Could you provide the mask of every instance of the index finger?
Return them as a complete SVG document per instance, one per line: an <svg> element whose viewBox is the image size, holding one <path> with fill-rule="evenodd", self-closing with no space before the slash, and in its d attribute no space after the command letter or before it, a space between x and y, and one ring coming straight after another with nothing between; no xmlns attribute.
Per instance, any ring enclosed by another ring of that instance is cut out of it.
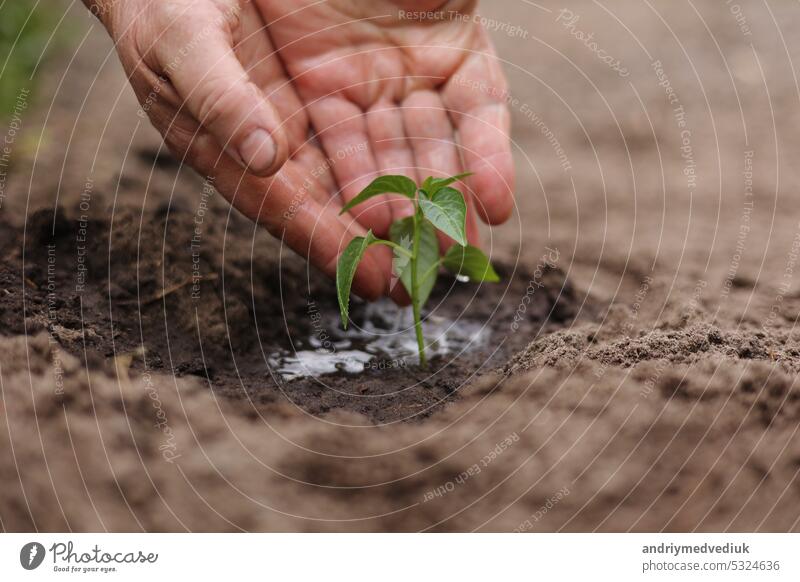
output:
<svg viewBox="0 0 800 582"><path fill-rule="evenodd" d="M353 237L363 235L364 231L353 220L347 224L339 218L336 206L319 203L328 197L316 190L320 186L296 163L289 160L274 177L262 178L247 172L223 153L210 135L203 132L192 144L192 165L202 173L213 178L216 189L239 211L252 220L264 226L273 235L286 242L288 246L309 260L316 267L329 277L334 277L339 255ZM391 274L392 255L388 248L378 247L369 250L360 264L353 283L353 291L363 298L373 300L387 293Z"/></svg>

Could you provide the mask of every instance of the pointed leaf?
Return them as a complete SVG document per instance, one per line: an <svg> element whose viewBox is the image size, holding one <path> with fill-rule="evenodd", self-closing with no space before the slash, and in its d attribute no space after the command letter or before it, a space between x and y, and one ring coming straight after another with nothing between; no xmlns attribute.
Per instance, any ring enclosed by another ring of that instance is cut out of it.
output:
<svg viewBox="0 0 800 582"><path fill-rule="evenodd" d="M439 246L435 230L431 224L425 220L420 220L420 247L418 252L417 265L419 300L420 307L425 304L435 284L438 274L437 266L439 259ZM403 246L413 239L413 233L414 217L408 217L393 224L390 231L390 237L392 241ZM401 265L401 272L396 272L410 296L412 292L411 262L395 261L395 268Z"/></svg>
<svg viewBox="0 0 800 582"><path fill-rule="evenodd" d="M467 276L470 280L475 281L497 282L501 279L492 266L489 260L483 252L476 247L470 245L464 246L454 245L448 250L443 259L443 263L446 268L454 273Z"/></svg>
<svg viewBox="0 0 800 582"><path fill-rule="evenodd" d="M401 175L386 175L373 180L370 184L341 209L340 215L372 197L387 193L395 193L404 195L412 200L415 197L417 188L415 183L410 179Z"/></svg>
<svg viewBox="0 0 800 582"><path fill-rule="evenodd" d="M450 185L473 174L470 172L460 174L445 178L437 178L429 177L424 181L421 189L425 191L429 198L433 196L436 192L442 188Z"/></svg>
<svg viewBox="0 0 800 582"><path fill-rule="evenodd" d="M340 256L338 261L336 274L337 292L341 318L343 327L347 330L349 314L349 302L351 286L358 266L366 250L371 244L375 244L378 240L370 230L365 237L356 237L352 239Z"/></svg>
<svg viewBox="0 0 800 582"><path fill-rule="evenodd" d="M427 219L437 228L452 238L460 245L467 245L466 230L466 215L467 207L462 193L455 189L448 187L442 187L430 199L420 198L419 203L420 208Z"/></svg>

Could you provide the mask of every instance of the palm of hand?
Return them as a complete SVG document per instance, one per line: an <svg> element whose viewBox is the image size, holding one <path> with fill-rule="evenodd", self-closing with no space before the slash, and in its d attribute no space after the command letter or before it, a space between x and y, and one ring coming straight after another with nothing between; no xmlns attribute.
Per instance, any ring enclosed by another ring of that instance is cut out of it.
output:
<svg viewBox="0 0 800 582"><path fill-rule="evenodd" d="M415 179L429 175L454 175L465 169L476 173L467 183L482 217L491 224L506 219L511 208L512 171L508 137L508 113L504 105L505 80L483 29L471 20L471 10L446 12L446 18L421 20L399 17L397 7L389 1L358 2L334 0L325 3L291 0L256 0L288 79L272 80L266 92L283 117L291 159L284 171L312 173L317 182L312 193L322 202L339 190L342 200L349 201L378 174L403 173ZM384 236L392 221L409 213L408 202L388 195L358 209L358 221ZM473 215L468 226L473 240L477 237Z"/></svg>

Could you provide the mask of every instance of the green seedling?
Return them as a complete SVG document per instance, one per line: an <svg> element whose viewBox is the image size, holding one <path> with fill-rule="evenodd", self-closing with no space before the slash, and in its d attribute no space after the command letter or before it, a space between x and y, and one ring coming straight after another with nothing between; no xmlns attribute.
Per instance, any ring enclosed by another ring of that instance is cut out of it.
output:
<svg viewBox="0 0 800 582"><path fill-rule="evenodd" d="M374 196L390 193L400 194L410 199L415 207L413 215L393 223L390 229L390 240L378 239L370 230L365 237L355 237L340 256L336 272L338 299L343 327L347 329L349 318L349 301L352 282L358 265L368 247L378 244L389 246L394 252L393 271L410 295L421 367L426 367L425 346L421 318L421 311L434 286L441 267L472 281L498 282L499 278L485 254L479 249L466 243L466 204L463 194L451 185L469 174L463 174L447 178L427 178L420 187L407 177L398 175L388 175L377 178L341 209L343 214ZM456 242L444 255L440 257L437 229Z"/></svg>

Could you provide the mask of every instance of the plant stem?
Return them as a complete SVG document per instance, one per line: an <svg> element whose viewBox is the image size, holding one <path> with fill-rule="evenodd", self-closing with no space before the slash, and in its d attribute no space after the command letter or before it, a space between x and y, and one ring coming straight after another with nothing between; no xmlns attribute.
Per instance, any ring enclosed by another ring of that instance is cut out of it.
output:
<svg viewBox="0 0 800 582"><path fill-rule="evenodd" d="M416 210L414 216L413 240L412 253L410 264L411 272L411 282L412 290L411 295L415 329L418 346L420 364L422 368L427 368L427 363L425 353L425 346L420 315L418 275L417 272L417 264L420 242L419 211Z"/></svg>

